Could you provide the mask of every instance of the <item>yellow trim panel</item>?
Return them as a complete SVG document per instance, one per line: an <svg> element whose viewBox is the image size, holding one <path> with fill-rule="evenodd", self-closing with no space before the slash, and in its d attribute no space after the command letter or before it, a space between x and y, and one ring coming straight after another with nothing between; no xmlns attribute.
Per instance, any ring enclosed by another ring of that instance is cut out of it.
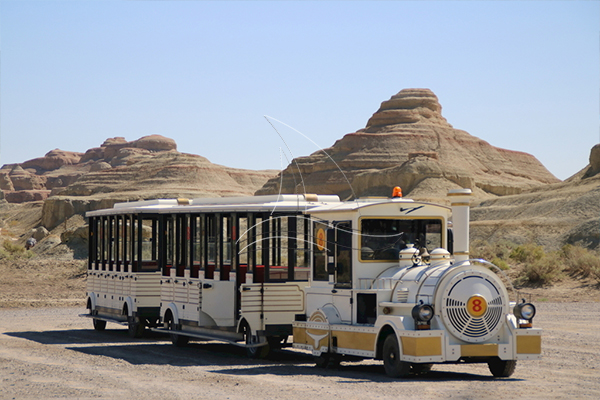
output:
<svg viewBox="0 0 600 400"><path fill-rule="evenodd" d="M333 331L332 336L337 338L337 348L343 348L359 350L373 351L375 347L376 333L356 332Z"/></svg>
<svg viewBox="0 0 600 400"><path fill-rule="evenodd" d="M428 356L437 356L442 355L442 348L441 337L411 337L401 336L402 350L404 355L419 357Z"/></svg>
<svg viewBox="0 0 600 400"><path fill-rule="evenodd" d="M490 344L481 344L461 345L461 357L477 357L494 356L498 356L498 344L492 343Z"/></svg>
<svg viewBox="0 0 600 400"><path fill-rule="evenodd" d="M541 354L541 336L537 335L536 336L530 335L525 336L520 334L517 338L517 354Z"/></svg>

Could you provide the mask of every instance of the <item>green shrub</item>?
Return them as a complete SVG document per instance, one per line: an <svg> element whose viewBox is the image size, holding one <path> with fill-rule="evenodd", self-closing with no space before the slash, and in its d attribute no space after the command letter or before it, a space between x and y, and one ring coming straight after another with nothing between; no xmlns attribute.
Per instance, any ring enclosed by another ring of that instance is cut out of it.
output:
<svg viewBox="0 0 600 400"><path fill-rule="evenodd" d="M27 251L24 247L14 243L12 240L5 240L0 248L0 259L28 258L34 257L34 253L30 251Z"/></svg>
<svg viewBox="0 0 600 400"><path fill-rule="evenodd" d="M532 263L541 260L545 255L544 251L542 246L539 246L532 243L525 243L527 244L520 245L513 249L510 254L509 257L517 262L524 263Z"/></svg>
<svg viewBox="0 0 600 400"><path fill-rule="evenodd" d="M589 277L599 280L597 278L600 274L600 257L595 253L583 247L569 245L565 245L562 249L562 257L565 259L566 269L571 274L587 278Z"/></svg>
<svg viewBox="0 0 600 400"><path fill-rule="evenodd" d="M510 267L508 263L502 259L498 257L493 257L490 262L498 267L502 270L506 271L506 270L510 269Z"/></svg>
<svg viewBox="0 0 600 400"><path fill-rule="evenodd" d="M3 248L7 253L11 255L16 255L23 254L27 251L26 250L23 246L18 245L9 240L5 240L3 243Z"/></svg>
<svg viewBox="0 0 600 400"><path fill-rule="evenodd" d="M555 254L544 255L532 262L527 263L521 271L516 280L516 284L540 284L547 285L559 281L563 278L563 261Z"/></svg>
<svg viewBox="0 0 600 400"><path fill-rule="evenodd" d="M501 269L505 270L510 268L508 262L509 256L512 250L516 246L514 243L507 241L500 241L500 242L491 244L484 241L478 240L473 242L469 251L473 258L479 258L490 261Z"/></svg>

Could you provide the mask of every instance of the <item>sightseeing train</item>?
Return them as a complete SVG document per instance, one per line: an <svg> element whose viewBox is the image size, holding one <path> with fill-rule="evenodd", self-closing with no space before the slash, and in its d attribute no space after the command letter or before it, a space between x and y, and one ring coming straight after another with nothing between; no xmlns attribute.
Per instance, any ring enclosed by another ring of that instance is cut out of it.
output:
<svg viewBox="0 0 600 400"><path fill-rule="evenodd" d="M89 212L89 258L87 280L87 317L92 318L95 329L104 331L107 321L127 325L131 337L140 337L146 328L168 333L175 346L184 346L190 339L217 340L244 347L250 357L264 357L271 349L289 345L312 352L318 366L332 365L343 359L370 358L382 360L386 373L395 378L428 371L436 363L487 363L494 377L510 377L518 360L536 360L541 358L541 329L532 327L536 307L524 300L511 302L506 287L491 262L469 258L469 209L471 189L449 190L450 207L402 198L400 188L395 188L392 198L365 198L346 202L333 195L282 195L205 199L161 199L114 204L113 208Z"/></svg>

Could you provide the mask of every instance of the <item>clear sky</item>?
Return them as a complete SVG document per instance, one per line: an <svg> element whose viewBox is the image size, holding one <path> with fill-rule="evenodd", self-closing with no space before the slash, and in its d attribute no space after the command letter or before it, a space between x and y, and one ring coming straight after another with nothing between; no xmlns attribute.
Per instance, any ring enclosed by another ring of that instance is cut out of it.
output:
<svg viewBox="0 0 600 400"><path fill-rule="evenodd" d="M532 153L557 177L564 180L587 165L591 147L600 141L600 1L427 1L263 2L157 1L0 1L0 165L41 157L54 148L81 152L100 145L106 138L122 136L131 141L154 133L175 139L179 151L202 155L217 164L248 169L282 169L290 157L307 155L319 149L315 144L278 122L273 122L285 144L263 116L270 116L300 131L321 147L328 147L344 135L362 129L381 103L404 88L429 88L439 97L443 116L453 125L498 147Z"/></svg>

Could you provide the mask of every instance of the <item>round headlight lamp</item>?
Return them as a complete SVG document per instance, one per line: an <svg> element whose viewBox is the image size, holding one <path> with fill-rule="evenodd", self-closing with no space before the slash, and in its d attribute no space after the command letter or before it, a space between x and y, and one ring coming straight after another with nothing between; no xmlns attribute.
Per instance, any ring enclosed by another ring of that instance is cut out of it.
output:
<svg viewBox="0 0 600 400"><path fill-rule="evenodd" d="M434 311L432 306L427 304L419 304L412 308L412 316L416 321L423 322L428 322L432 319L434 315Z"/></svg>
<svg viewBox="0 0 600 400"><path fill-rule="evenodd" d="M514 315L518 318L530 321L535 317L536 311L534 304L528 303L523 302L516 305L515 306L513 310Z"/></svg>

